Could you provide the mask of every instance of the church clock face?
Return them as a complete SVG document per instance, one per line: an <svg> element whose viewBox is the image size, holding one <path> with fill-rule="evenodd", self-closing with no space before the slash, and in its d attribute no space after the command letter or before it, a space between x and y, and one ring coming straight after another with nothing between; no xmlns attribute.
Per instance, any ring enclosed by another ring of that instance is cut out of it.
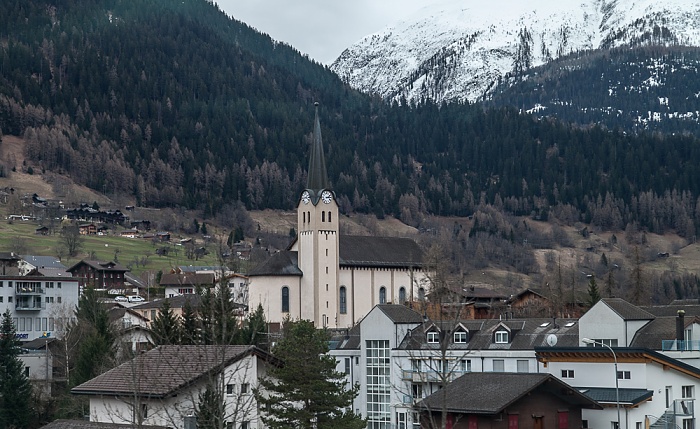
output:
<svg viewBox="0 0 700 429"><path fill-rule="evenodd" d="M321 193L321 198L323 202L323 203L328 204L332 201L332 195L330 191L323 191L322 195Z"/></svg>
<svg viewBox="0 0 700 429"><path fill-rule="evenodd" d="M310 201L310 195L308 191L304 191L302 194L301 199L304 204L308 204Z"/></svg>

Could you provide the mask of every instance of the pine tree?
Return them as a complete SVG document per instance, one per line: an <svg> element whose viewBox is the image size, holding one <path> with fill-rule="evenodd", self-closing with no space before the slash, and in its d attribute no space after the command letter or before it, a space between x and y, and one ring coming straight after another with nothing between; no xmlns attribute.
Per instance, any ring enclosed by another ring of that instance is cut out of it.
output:
<svg viewBox="0 0 700 429"><path fill-rule="evenodd" d="M212 383L208 383L206 389L198 395L197 412L197 429L218 429L224 427L223 417L225 414L223 396L219 389Z"/></svg>
<svg viewBox="0 0 700 429"><path fill-rule="evenodd" d="M197 315L192 306L189 299L187 299L183 307L181 327L182 328L181 337L181 344L186 345L192 345L199 344L199 324Z"/></svg>
<svg viewBox="0 0 700 429"><path fill-rule="evenodd" d="M82 337L79 347L74 369L71 374L72 380L72 385L77 385L101 374L104 370L112 368L115 336L106 310L100 303L93 287L86 287L83 294L80 298L76 312L77 324L69 329L77 329Z"/></svg>
<svg viewBox="0 0 700 429"><path fill-rule="evenodd" d="M168 299L165 299L158 314L154 319L151 325L153 340L156 345L164 345L181 344L181 323L179 319L172 310Z"/></svg>
<svg viewBox="0 0 700 429"><path fill-rule="evenodd" d="M258 304L258 307L247 317L245 325L241 332L241 341L245 344L250 345L254 345L264 350L268 351L267 333L265 332L267 325L262 304Z"/></svg>
<svg viewBox="0 0 700 429"><path fill-rule="evenodd" d="M261 417L265 424L272 429L290 428L309 429L313 428L322 429L358 429L366 427L366 422L349 409L358 393L357 389L345 390L345 375L335 370L336 360L328 354L328 332L315 329L312 322L305 320L285 322L284 336L273 349L273 354L282 360L284 366L271 369L270 378L262 379L260 385L266 393L255 391L257 401L268 412Z"/></svg>
<svg viewBox="0 0 700 429"><path fill-rule="evenodd" d="M598 287L596 283L595 277L592 277L589 282L588 289L588 293L589 297L588 302L589 307L593 307L601 298Z"/></svg>
<svg viewBox="0 0 700 429"><path fill-rule="evenodd" d="M20 428L25 428L29 426L32 413L31 404L31 386L28 378L23 370L24 366L19 357L20 351L20 343L16 336L16 331L8 308L3 315L0 327L0 427L5 428L15 427Z"/></svg>

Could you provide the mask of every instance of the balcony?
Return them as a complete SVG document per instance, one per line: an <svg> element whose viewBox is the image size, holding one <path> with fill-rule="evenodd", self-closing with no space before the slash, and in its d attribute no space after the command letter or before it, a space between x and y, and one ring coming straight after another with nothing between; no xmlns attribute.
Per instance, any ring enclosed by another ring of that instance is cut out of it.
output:
<svg viewBox="0 0 700 429"><path fill-rule="evenodd" d="M44 304L41 299L21 299L18 297L17 301L15 305L15 311L39 311L46 308ZM28 296L23 298L29 298Z"/></svg>
<svg viewBox="0 0 700 429"><path fill-rule="evenodd" d="M454 369L445 373L435 370L423 370L419 371L413 370L402 370L402 380L409 380L413 382L419 382L423 383L430 382L439 382L443 381L450 382L463 375L468 372L460 369Z"/></svg>
<svg viewBox="0 0 700 429"><path fill-rule="evenodd" d="M35 295L44 294L46 290L40 287L35 287L17 286L15 289L16 295Z"/></svg>
<svg viewBox="0 0 700 429"><path fill-rule="evenodd" d="M700 351L700 341L696 340L692 341L674 340L662 340L662 351Z"/></svg>

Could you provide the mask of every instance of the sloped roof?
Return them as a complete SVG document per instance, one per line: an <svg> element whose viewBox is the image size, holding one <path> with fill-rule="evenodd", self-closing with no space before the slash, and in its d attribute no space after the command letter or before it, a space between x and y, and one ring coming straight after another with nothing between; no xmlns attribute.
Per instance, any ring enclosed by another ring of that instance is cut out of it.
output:
<svg viewBox="0 0 700 429"><path fill-rule="evenodd" d="M158 347L143 354L72 389L70 393L90 395L131 395L135 393L142 397L163 398L176 394L180 390L213 371L217 371L251 354L255 354L262 357L270 357L267 353L254 346L234 346L169 345Z"/></svg>
<svg viewBox="0 0 700 429"><path fill-rule="evenodd" d="M619 391L619 398L620 404L629 405L633 406L645 401L653 396L653 390L642 389L620 388ZM617 403L617 396L615 388L599 388L579 387L578 390L588 397L600 403Z"/></svg>
<svg viewBox="0 0 700 429"><path fill-rule="evenodd" d="M604 298L600 300L603 302L624 320L652 320L655 316L647 311L620 298Z"/></svg>
<svg viewBox="0 0 700 429"><path fill-rule="evenodd" d="M381 304L376 306L391 320L395 323L400 324L422 323L423 321L421 314L403 305L391 304Z"/></svg>
<svg viewBox="0 0 700 429"><path fill-rule="evenodd" d="M423 252L414 240L406 238L388 237L354 236L340 235L339 240L339 257L341 266L384 267L421 267L423 260Z"/></svg>
<svg viewBox="0 0 700 429"><path fill-rule="evenodd" d="M587 408L602 408L598 403L550 374L542 373L482 373L476 372L463 375L442 389L417 404L419 408L431 410L438 410L443 408L443 398L446 402L447 411L468 414L483 414L488 415L497 414L507 407L535 390L554 395L564 401ZM563 388L572 394L565 395L561 394Z"/></svg>
<svg viewBox="0 0 700 429"><path fill-rule="evenodd" d="M277 252L272 255L265 261L257 266L248 273L249 277L258 276L280 276L285 275L300 276L304 275L298 266L298 255L296 251L288 251L286 250Z"/></svg>
<svg viewBox="0 0 700 429"><path fill-rule="evenodd" d="M66 266L62 264L58 258L51 256L24 255L23 255L21 257L26 263L30 264L35 267L39 268L52 269L60 269L65 271Z"/></svg>
<svg viewBox="0 0 700 429"><path fill-rule="evenodd" d="M427 321L411 331L403 340L398 348L412 350L426 350L437 348L438 344L428 344L425 333L430 329L448 330L452 332L460 326L465 328L468 332L468 343L451 343L448 349L455 350L532 350L537 347L548 346L547 339L551 334L557 338L557 346L572 347L579 345L578 323L577 319L528 318L506 320L488 319L453 321ZM504 344L494 343L494 333L503 327L511 332L510 342Z"/></svg>
<svg viewBox="0 0 700 429"><path fill-rule="evenodd" d="M66 270L69 272L73 272L79 266L84 264L94 269L95 270L102 271L125 272L129 270L117 263L109 261L109 262L94 260L81 260Z"/></svg>
<svg viewBox="0 0 700 429"><path fill-rule="evenodd" d="M162 275L159 284L162 286L198 286L213 285L215 282L215 277L213 273L168 273Z"/></svg>
<svg viewBox="0 0 700 429"><path fill-rule="evenodd" d="M665 316L669 317L678 315L678 311L682 310L686 318L690 316L700 316L700 304L697 299L688 301L696 301L693 303L672 303L668 305L644 306L640 306L640 308L658 317Z"/></svg>
<svg viewBox="0 0 700 429"><path fill-rule="evenodd" d="M658 317L645 325L636 332L630 344L631 347L637 347L646 348L654 350L662 350L662 342L665 340L676 340L676 329L677 317ZM693 323L698 323L698 317L684 317L684 328Z"/></svg>
<svg viewBox="0 0 700 429"><path fill-rule="evenodd" d="M146 425L120 424L110 423L94 422L83 420L77 420L59 419L41 427L40 429L128 429L132 428L155 429L165 429L168 427L162 426Z"/></svg>

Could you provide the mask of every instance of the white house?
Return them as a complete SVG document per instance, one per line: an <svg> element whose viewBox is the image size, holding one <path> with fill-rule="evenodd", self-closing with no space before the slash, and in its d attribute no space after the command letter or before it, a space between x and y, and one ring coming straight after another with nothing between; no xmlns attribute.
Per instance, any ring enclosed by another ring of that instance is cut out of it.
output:
<svg viewBox="0 0 700 429"><path fill-rule="evenodd" d="M578 345L578 325L575 319L496 319L428 321L419 313L405 306L386 304L375 306L356 326L334 338L332 354L338 362L337 370L346 373L348 386L359 384L360 392L353 405L356 412L368 419L368 428L398 428L417 427L419 420L414 405L465 373L472 372L492 372L537 373L539 369L534 347L553 343L572 346Z"/></svg>
<svg viewBox="0 0 700 429"><path fill-rule="evenodd" d="M620 411L620 429L661 428L672 428L693 429L695 425L694 402L700 380L700 369L652 350L623 347L609 349L605 347L589 347L559 348L537 348L537 356L542 365L541 371L551 373L606 407L602 411L584 410L583 417L589 428L616 428L618 407Z"/></svg>
<svg viewBox="0 0 700 429"><path fill-rule="evenodd" d="M262 422L259 417L257 402L253 394L260 378L266 375L268 366L277 361L268 354L255 346L174 346L161 346L142 354L127 362L72 389L73 394L88 396L90 404L90 421L109 423L148 425L183 428L185 417L196 414L200 396L208 387L217 389L224 396L224 419L232 429L246 429L262 427Z"/></svg>
<svg viewBox="0 0 700 429"><path fill-rule="evenodd" d="M350 327L364 316L377 304L400 303L417 300L426 294L426 278L422 271L423 253L414 241L406 238L341 236L339 232L339 212L336 196L329 184L325 163L320 125L317 110L308 173L307 187L300 195L297 210L297 238L287 250L278 252L248 273L250 278L248 300L250 310L262 305L269 321L279 323L287 318L312 320L319 327Z"/></svg>

